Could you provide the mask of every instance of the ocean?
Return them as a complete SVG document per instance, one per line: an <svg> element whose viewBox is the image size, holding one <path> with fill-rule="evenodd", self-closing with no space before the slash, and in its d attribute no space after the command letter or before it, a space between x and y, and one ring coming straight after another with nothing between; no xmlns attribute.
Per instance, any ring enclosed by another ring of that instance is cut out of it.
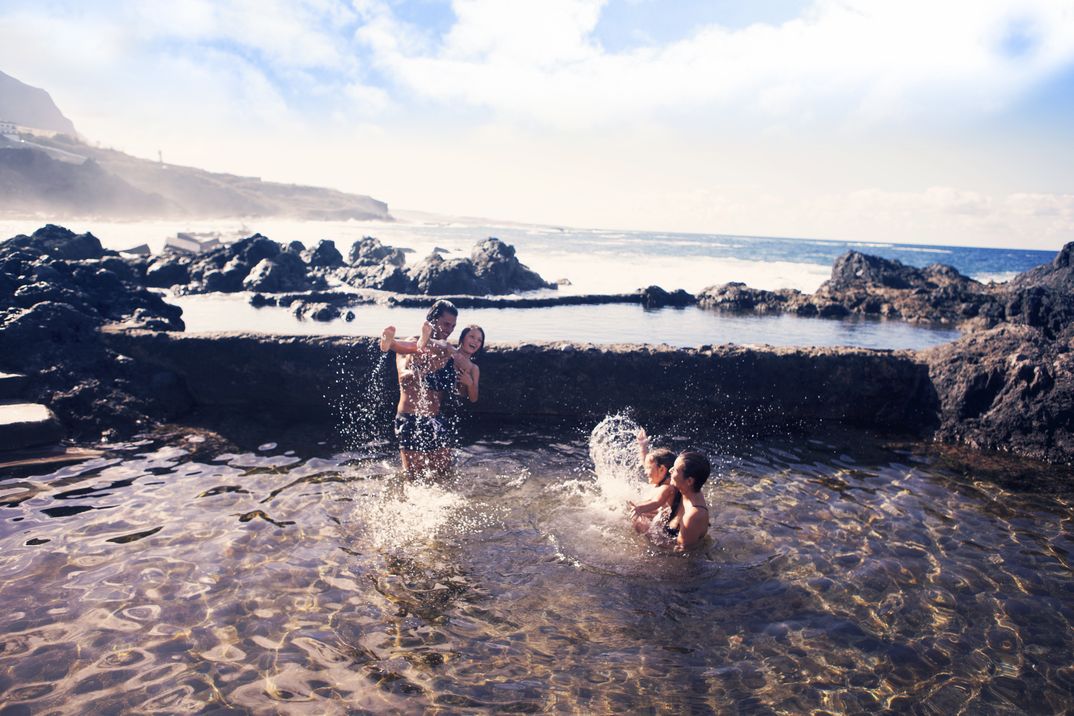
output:
<svg viewBox="0 0 1074 716"><path fill-rule="evenodd" d="M282 244L297 240L310 247L322 239L332 239L343 254L362 236L375 236L384 243L409 250L407 263L416 263L438 247L448 258L467 256L475 244L492 235L515 247L518 259L550 281L562 281L558 294L626 293L651 284L695 293L706 287L736 281L761 289L791 288L812 293L828 278L835 258L852 249L920 267L933 263L945 263L982 282L1007 280L1018 273L1051 260L1055 252L1047 251L723 235L565 228L423 217L393 222L332 221L316 222L281 219L116 222L87 219L58 222L77 232L91 231L106 247L119 250L145 243L158 252L167 237L181 231L219 231L227 238L237 238L259 232ZM716 343L921 348L953 339L958 332L910 326L897 321L800 319L795 317L735 317L694 309L647 311L637 306L596 306L537 309L489 309L466 311L463 323L480 321L492 340L570 340L600 343L634 342L692 346ZM249 309L236 296L180 297L189 331L254 330L275 333L377 334L385 321L397 323L405 333L420 320L420 310L357 307L354 322L302 323L284 309ZM44 220L0 220L0 237L33 232Z"/></svg>

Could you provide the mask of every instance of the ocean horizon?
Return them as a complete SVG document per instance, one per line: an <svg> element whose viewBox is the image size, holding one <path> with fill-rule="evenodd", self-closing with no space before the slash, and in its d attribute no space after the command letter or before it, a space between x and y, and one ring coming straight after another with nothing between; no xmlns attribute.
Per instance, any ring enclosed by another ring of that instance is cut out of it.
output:
<svg viewBox="0 0 1074 716"><path fill-rule="evenodd" d="M981 282L1002 282L1054 258L1055 251L871 241L866 237L859 241L729 234L573 228L422 214L420 219L394 221L314 221L274 218L121 221L75 218L67 220L42 218L0 219L0 239L31 232L47 223L56 223L79 233L90 231L109 249L121 250L145 243L157 254L167 238L179 232L218 233L229 240L260 233L281 244L298 240L308 247L323 239L333 240L343 254L363 236L374 236L386 244L406 249L408 265L419 262L438 248L449 258L468 255L474 245L492 235L515 247L518 259L550 281L561 281L559 294L623 293L651 285L697 292L709 286L738 281L755 288L774 290L786 287L812 293L830 276L831 266L839 256L850 250L894 260L919 268L935 262L948 265Z"/></svg>

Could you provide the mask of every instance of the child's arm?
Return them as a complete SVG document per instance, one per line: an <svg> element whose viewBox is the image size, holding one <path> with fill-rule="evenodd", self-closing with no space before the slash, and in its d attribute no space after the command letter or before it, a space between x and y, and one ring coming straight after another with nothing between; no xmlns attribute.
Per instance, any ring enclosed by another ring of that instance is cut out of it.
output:
<svg viewBox="0 0 1074 716"><path fill-rule="evenodd" d="M636 438L639 450L639 460L644 466L644 462L649 450L650 440L645 431L644 428L640 428L637 434Z"/></svg>
<svg viewBox="0 0 1074 716"><path fill-rule="evenodd" d="M672 485L664 485L656 495L654 499L643 503L637 504L630 502L631 508L631 516L635 517L641 514L650 513L656 511L665 504L669 504L673 497L675 489Z"/></svg>
<svg viewBox="0 0 1074 716"><path fill-rule="evenodd" d="M380 348L382 352L393 351L400 354L413 354L423 350L420 341L405 341L396 339L396 327L388 326L383 330L379 343ZM439 351L453 351L454 349L447 341L427 338L425 342L427 346L432 346Z"/></svg>
<svg viewBox="0 0 1074 716"><path fill-rule="evenodd" d="M475 365L471 363L466 369L460 371L459 378L460 393L466 396L470 402L477 402L479 395L479 368Z"/></svg>

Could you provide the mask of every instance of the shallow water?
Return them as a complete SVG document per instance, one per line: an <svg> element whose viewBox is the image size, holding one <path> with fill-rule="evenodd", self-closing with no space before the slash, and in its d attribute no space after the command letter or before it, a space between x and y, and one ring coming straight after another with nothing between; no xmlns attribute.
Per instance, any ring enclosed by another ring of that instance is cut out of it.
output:
<svg viewBox="0 0 1074 716"><path fill-rule="evenodd" d="M545 308L496 308L460 309L460 325L475 323L483 327L490 341L567 341L597 343L661 343L679 347L693 347L731 343L786 346L845 346L881 349L922 349L957 339L960 334L956 329L921 326L899 321L857 317L842 319L803 318L792 315L764 316L736 315L691 307L648 310L632 303L589 306L561 306ZM339 319L328 322L298 321L287 308L249 306L246 295L214 295L168 298L182 308L187 333L223 331L248 331L286 335L379 335L386 325L397 325L402 335L416 333L428 308L402 308L379 305L360 305L353 308L354 320Z"/></svg>
<svg viewBox="0 0 1074 716"><path fill-rule="evenodd" d="M452 712L855 712L914 707L924 713L1048 713L1073 709L1074 513L1070 495L1036 474L1029 490L979 479L979 472L913 446L885 447L863 436L789 437L706 445L717 471L705 491L713 512L712 541L685 557L657 549L628 527L622 500L644 486L630 465L629 425L618 425L593 446L586 431L514 435L468 443L453 480L408 484L397 479L390 447L333 454L327 448L264 444L254 451L223 452L199 436L113 446L102 458L39 476L2 476L0 491L0 592L5 614L0 647L0 704L67 713L224 710L301 713Z"/></svg>

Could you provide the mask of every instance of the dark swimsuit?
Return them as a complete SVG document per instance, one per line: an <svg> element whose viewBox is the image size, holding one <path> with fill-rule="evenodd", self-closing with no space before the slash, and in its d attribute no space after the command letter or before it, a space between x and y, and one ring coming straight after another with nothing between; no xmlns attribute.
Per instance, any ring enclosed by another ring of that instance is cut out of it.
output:
<svg viewBox="0 0 1074 716"><path fill-rule="evenodd" d="M450 360L440 369L425 376L425 382L430 389L441 392L452 392L456 386L457 380L457 376L453 358Z"/></svg>
<svg viewBox="0 0 1074 716"><path fill-rule="evenodd" d="M394 431L401 449L422 452L433 452L451 446L453 442L454 427L439 415L418 415L407 413L397 413L394 422ZM438 370L425 376L425 383L429 389L450 394L454 392L457 378L453 359L449 361L445 366Z"/></svg>

